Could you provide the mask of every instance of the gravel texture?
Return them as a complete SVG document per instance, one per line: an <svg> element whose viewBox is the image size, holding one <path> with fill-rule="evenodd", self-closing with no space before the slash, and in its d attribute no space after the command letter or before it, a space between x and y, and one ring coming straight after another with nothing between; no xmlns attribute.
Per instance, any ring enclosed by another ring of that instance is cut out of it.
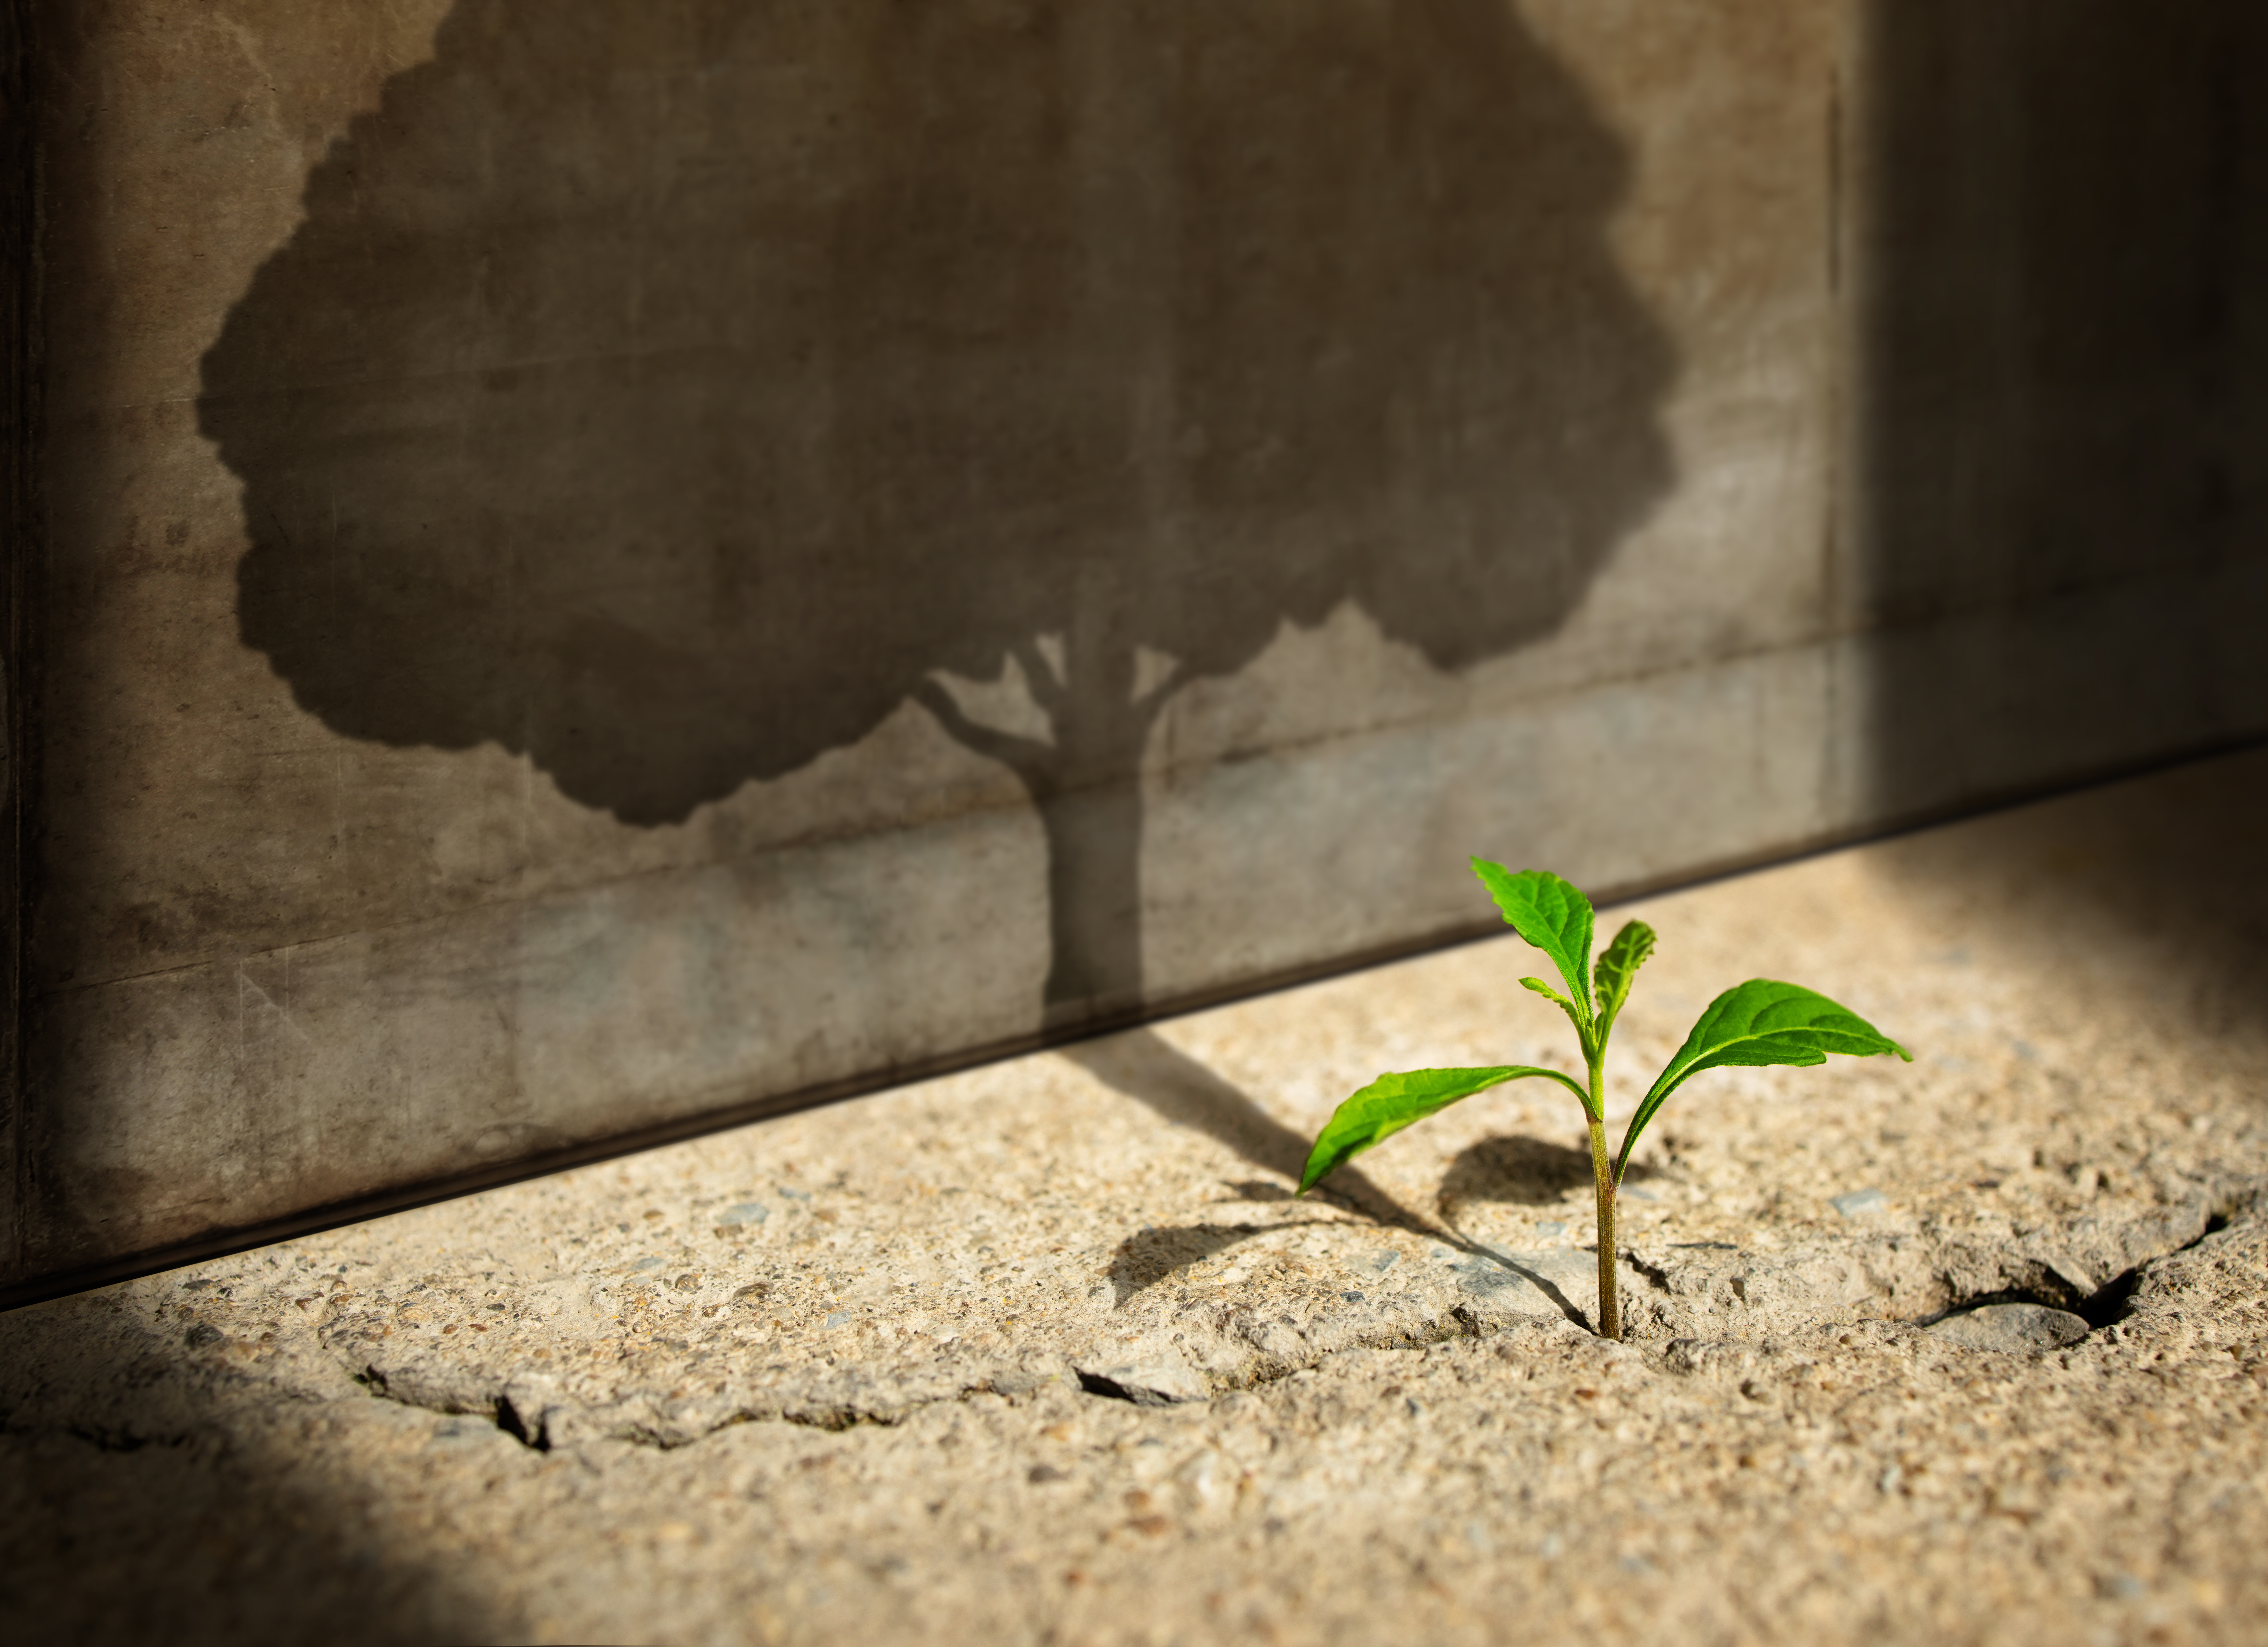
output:
<svg viewBox="0 0 2268 1647"><path fill-rule="evenodd" d="M1706 1075L1681 1092L1649 1136L1622 1211L1626 1342L1597 1340L1589 1171L1572 1099L1536 1082L1478 1098L1390 1142L1304 1202L1288 1193L1307 1142L1338 1099L1385 1068L1567 1060L1564 1023L1515 983L1540 960L1510 937L0 1316L0 1516L6 1615L50 1640L732 1642L1506 1642L1594 1636L1714 1642L2257 1642L2268 1621L2268 881L2257 849L2268 757L2256 753L1630 905L1663 935L1625 1017L1612 1074L1626 1107L1715 990L1749 974L1793 978L1847 1002L1918 1056Z"/></svg>

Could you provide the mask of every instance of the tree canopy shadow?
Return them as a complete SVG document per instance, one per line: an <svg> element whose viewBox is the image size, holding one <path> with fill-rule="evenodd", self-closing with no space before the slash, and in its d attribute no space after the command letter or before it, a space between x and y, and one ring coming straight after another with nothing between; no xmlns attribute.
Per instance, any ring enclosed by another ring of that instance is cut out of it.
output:
<svg viewBox="0 0 2268 1647"><path fill-rule="evenodd" d="M1141 1001L1141 760L1161 711L1189 681L1235 675L1279 635L1351 606L1441 671L1462 670L1551 633L1672 478L1657 411L1675 363L1610 255L1605 232L1629 172L1622 145L1565 71L1500 0L1015 0L977 7L763 0L459 0L426 62L396 76L308 178L303 224L258 271L204 361L200 426L243 485L239 633L334 732L387 745L524 753L572 801L652 827L858 743L907 702L1021 781L1046 828L1051 929L1047 1018L1079 1022ZM1034 714L1012 728L985 722L954 684L1017 680ZM907 798L878 791L845 828L888 821Z"/></svg>

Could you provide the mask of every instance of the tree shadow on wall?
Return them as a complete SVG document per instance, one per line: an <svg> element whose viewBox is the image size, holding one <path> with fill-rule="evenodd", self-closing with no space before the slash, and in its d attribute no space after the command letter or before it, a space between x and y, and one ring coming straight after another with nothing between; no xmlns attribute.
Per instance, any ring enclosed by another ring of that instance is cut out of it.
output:
<svg viewBox="0 0 2268 1647"><path fill-rule="evenodd" d="M908 700L1020 779L1045 824L1052 929L1047 1021L1088 1021L1140 1003L1140 761L1160 710L1189 681L1236 674L1280 633L1351 604L1442 671L1460 670L1549 634L1671 479L1655 413L1674 364L1605 242L1628 165L1573 83L1498 0L1007 0L978 7L747 0L462 0L438 32L435 60L398 76L308 180L304 225L260 270L205 360L201 425L244 484L240 634L335 732L385 744L524 752L572 800L652 827L858 742ZM987 724L953 686L1017 678L1037 713L1029 729ZM871 827L907 798L875 795Z"/></svg>

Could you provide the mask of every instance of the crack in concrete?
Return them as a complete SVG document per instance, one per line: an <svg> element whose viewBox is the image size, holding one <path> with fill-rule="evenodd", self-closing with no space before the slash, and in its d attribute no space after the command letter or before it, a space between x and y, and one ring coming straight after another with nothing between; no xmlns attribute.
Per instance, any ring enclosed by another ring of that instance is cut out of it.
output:
<svg viewBox="0 0 2268 1647"><path fill-rule="evenodd" d="M1108 1371L1064 1362L1049 1371L995 1367L936 1394L885 1387L872 1401L814 1388L772 1401L737 1401L700 1415L637 1413L652 1397L629 1391L611 1403L545 1401L512 1375L488 1378L481 1393L401 1387L377 1364L366 1364L354 1377L372 1396L441 1415L485 1416L519 1444L542 1453L596 1438L674 1452L742 1423L776 1422L836 1434L864 1427L896 1428L927 1409L992 1394L1013 1403L1052 1384L1101 1399L1141 1406L1174 1404L1113 1379ZM1922 1266L1941 1287L1946 1306L1897 1323L1918 1328L1991 1304L2034 1303L2080 1314L2095 1329L2128 1318L2147 1268L2196 1247L2268 1200L2268 1184L2222 1185L2192 1202L2196 1224L2178 1212L2154 1220L2137 1216L2112 1233L2122 1244L2151 1226L2170 1239L2140 1241L2135 1261L2100 1283L2066 1273L2038 1246L1983 1256L1958 1238L1928 1239ZM1353 1351L1419 1351L1452 1342L1479 1342L1500 1335L1514 1324L1489 1316L1468 1300L1387 1332L1355 1333L1335 1343L1315 1343L1298 1323L1231 1313L1217 1328L1250 1353L1233 1375L1207 1370L1197 1374L1211 1396L1263 1390ZM1669 1268L1630 1254L1627 1260L1660 1295L1675 1292ZM144 1441L87 1436L89 1442L126 1451ZM1660 1346L1675 1362L1677 1345L1698 1342L1679 1333ZM2072 1239L2086 1224L2077 1219L2051 1239ZM1552 1317L1521 1317L1541 1325Z"/></svg>
<svg viewBox="0 0 2268 1647"><path fill-rule="evenodd" d="M991 1393L1013 1401L1051 1380L1011 1375L966 1384L949 1395L909 1396L902 1403L886 1406L845 1401L792 1401L764 1406L740 1405L691 1434L672 1434L652 1425L630 1423L581 1438L610 1440L666 1452L694 1445L725 1430L750 1423L776 1422L835 1433L862 1427L895 1428L926 1409ZM534 1451L549 1452L567 1443L555 1430L555 1420L571 1410L560 1402L540 1408L516 1399L509 1386L497 1393L486 1412L457 1401L421 1399L416 1393L394 1388L380 1368L367 1367L354 1378L373 1398L446 1416L487 1416L500 1431Z"/></svg>
<svg viewBox="0 0 2268 1647"><path fill-rule="evenodd" d="M2045 1284L2013 1286L1957 1298L1951 1306L1915 1320L1914 1325L1926 1327L1959 1314L1996 1305L2029 1303L2076 1314L2087 1321L2090 1329L2099 1329L2129 1318L2146 1267L2198 1248L2207 1239L2230 1227L2232 1219L2228 1211L2217 1210L2206 1213L2202 1229L2189 1239L2153 1252L2098 1285L2090 1288L2079 1285L2045 1262L2037 1265ZM2234 1204L2250 1207L2259 1200L2260 1189L2255 1186Z"/></svg>
<svg viewBox="0 0 2268 1647"><path fill-rule="evenodd" d="M134 1453L151 1446L176 1448L191 1445L194 1438L186 1435L145 1434L124 1428L88 1424L68 1424L62 1427L60 1433L107 1453ZM34 1431L15 1431L27 1435Z"/></svg>

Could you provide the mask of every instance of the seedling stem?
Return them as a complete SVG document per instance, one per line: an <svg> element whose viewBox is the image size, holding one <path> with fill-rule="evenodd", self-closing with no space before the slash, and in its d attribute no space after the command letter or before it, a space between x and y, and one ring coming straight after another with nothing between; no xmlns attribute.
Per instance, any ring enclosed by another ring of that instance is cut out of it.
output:
<svg viewBox="0 0 2268 1647"><path fill-rule="evenodd" d="M1604 1099L1602 1060L1594 1058L1589 1064L1590 1101L1588 1107L1588 1132L1595 1180L1599 1290L1600 1303L1597 1332L1609 1340L1622 1338L1616 1262L1616 1217L1617 1186L1611 1165L1603 1121Z"/></svg>

